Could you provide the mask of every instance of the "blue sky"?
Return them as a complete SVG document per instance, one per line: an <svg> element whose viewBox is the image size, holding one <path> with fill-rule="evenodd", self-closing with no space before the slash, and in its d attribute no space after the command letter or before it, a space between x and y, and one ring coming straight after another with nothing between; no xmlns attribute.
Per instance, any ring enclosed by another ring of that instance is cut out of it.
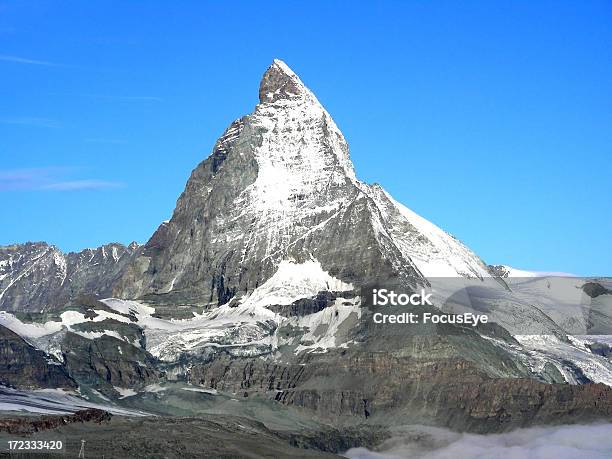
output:
<svg viewBox="0 0 612 459"><path fill-rule="evenodd" d="M596 275L612 275L612 167L612 5L609 1L407 2L198 2L0 1L0 244L42 239L69 251L111 242L146 241L160 222L168 218L191 170L209 154L216 139L231 121L254 109L260 76L275 56L286 61L321 100L346 135L359 178L381 184L401 202L461 239L488 263L506 263L519 268Z"/></svg>

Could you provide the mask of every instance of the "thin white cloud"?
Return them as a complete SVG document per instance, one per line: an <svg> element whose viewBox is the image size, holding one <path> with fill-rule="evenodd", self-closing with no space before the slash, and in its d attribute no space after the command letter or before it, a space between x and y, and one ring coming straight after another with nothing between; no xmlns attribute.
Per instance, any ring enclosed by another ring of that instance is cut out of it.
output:
<svg viewBox="0 0 612 459"><path fill-rule="evenodd" d="M39 189L46 190L69 191L86 190L101 190L119 188L124 187L123 183L100 180L86 179L88 180L77 180L52 183L43 186Z"/></svg>
<svg viewBox="0 0 612 459"><path fill-rule="evenodd" d="M60 65L52 62L32 59L9 55L0 55L0 61L10 62L13 63L29 65L48 66L58 66Z"/></svg>
<svg viewBox="0 0 612 459"><path fill-rule="evenodd" d="M106 190L120 188L126 186L123 183L114 181L95 179L70 179L66 177L74 172L76 168L54 167L47 167L45 168L39 168L0 170L0 192L5 191L70 191L93 190Z"/></svg>
<svg viewBox="0 0 612 459"><path fill-rule="evenodd" d="M162 98L155 96L141 96L119 95L115 95L93 94L83 94L83 96L98 99L111 100L124 101L147 102L163 102Z"/></svg>
<svg viewBox="0 0 612 459"><path fill-rule="evenodd" d="M29 126L41 127L50 128L57 128L61 127L61 123L55 120L46 118L32 117L8 117L4 118L0 118L0 124L7 124Z"/></svg>

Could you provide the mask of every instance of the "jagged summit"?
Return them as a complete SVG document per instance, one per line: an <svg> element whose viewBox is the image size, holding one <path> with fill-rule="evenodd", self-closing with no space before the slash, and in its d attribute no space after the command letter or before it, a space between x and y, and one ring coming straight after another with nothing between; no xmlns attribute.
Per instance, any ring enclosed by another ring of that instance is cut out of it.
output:
<svg viewBox="0 0 612 459"><path fill-rule="evenodd" d="M356 178L347 143L330 115L295 73L283 61L275 60L264 73L259 90L261 103L249 114L232 123L218 141L211 155L194 170L169 222L161 225L114 289L114 295L126 298L153 298L157 301L179 301L186 304L222 304L241 301L277 272L281 263L289 261L304 262L315 258L323 269L347 283L362 285L377 277L396 278L406 283L423 282L430 276L487 276L486 266L471 251L438 228L396 202L380 188L367 185Z"/></svg>
<svg viewBox="0 0 612 459"><path fill-rule="evenodd" d="M264 74L260 83L259 94L260 103L272 103L282 99L297 99L309 93L308 90L297 75L282 61L274 58L273 62Z"/></svg>

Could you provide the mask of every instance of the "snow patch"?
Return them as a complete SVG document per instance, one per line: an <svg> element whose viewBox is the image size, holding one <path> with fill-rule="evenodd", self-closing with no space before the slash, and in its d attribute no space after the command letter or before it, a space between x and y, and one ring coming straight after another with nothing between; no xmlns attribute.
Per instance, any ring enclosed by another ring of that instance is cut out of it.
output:
<svg viewBox="0 0 612 459"><path fill-rule="evenodd" d="M245 300L244 304L254 307L270 305L288 305L301 298L312 297L322 291L353 291L353 285L333 277L327 272L322 269L320 262L313 259L302 263L285 260L281 261L275 274L257 289Z"/></svg>
<svg viewBox="0 0 612 459"><path fill-rule="evenodd" d="M194 392L204 393L213 395L217 395L218 394L217 390L213 389L209 389L196 387L184 387L186 388L182 388L182 390Z"/></svg>
<svg viewBox="0 0 612 459"><path fill-rule="evenodd" d="M122 399L133 396L137 395L137 392L132 389L119 387L117 386L113 386L113 387L120 395L119 399Z"/></svg>

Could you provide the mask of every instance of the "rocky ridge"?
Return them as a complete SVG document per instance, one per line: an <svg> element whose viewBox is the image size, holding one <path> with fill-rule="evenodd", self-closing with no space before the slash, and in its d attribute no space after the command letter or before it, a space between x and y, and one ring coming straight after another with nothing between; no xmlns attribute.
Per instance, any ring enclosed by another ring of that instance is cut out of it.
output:
<svg viewBox="0 0 612 459"><path fill-rule="evenodd" d="M61 308L82 293L94 294L103 297L110 296L113 284L122 273L138 245L134 242L128 246L115 243L109 244L93 249L86 249L79 252L64 254L56 247L43 242L30 243L0 247L0 310L22 313L33 313L35 318L37 314L52 313Z"/></svg>

